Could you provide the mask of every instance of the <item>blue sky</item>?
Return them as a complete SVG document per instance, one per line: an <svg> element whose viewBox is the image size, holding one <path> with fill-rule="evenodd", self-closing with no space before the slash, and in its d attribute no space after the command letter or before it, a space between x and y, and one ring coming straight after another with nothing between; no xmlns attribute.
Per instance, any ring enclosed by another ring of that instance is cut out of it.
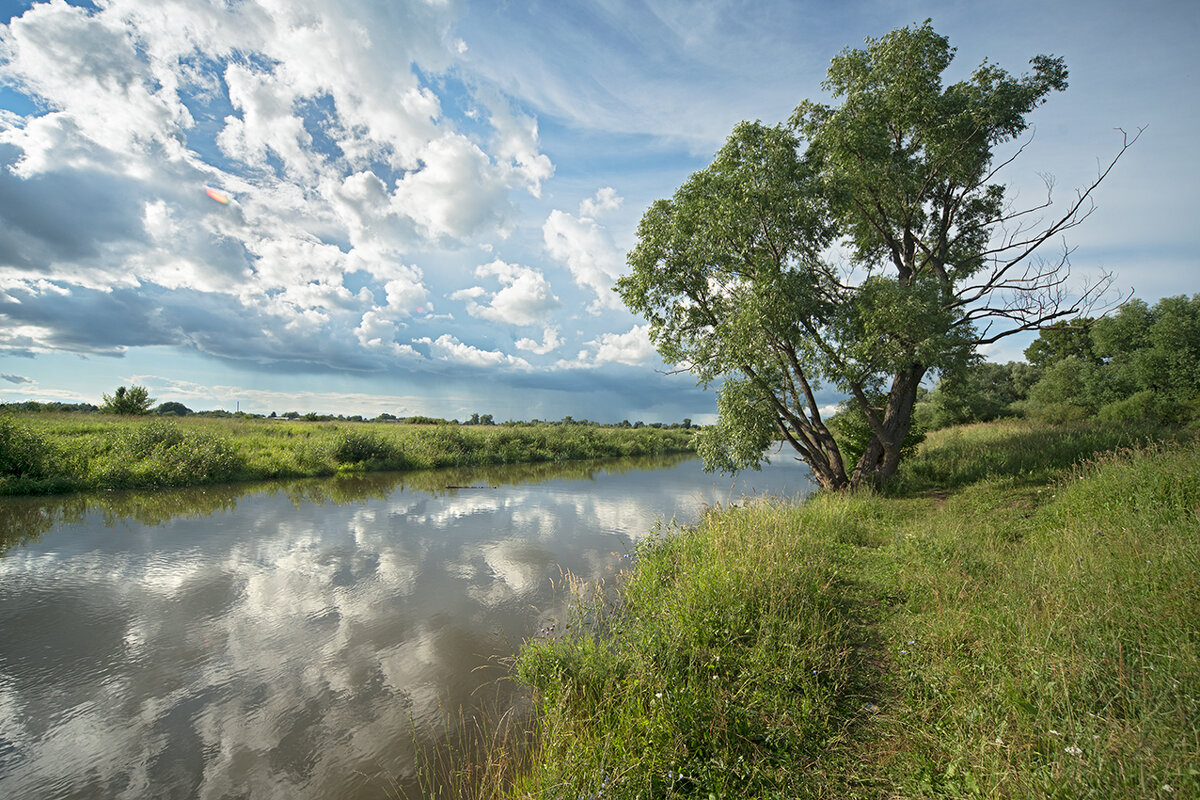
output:
<svg viewBox="0 0 1200 800"><path fill-rule="evenodd" d="M964 77L985 58L1019 74L1035 53L1062 55L1070 71L1070 87L1033 114L1033 140L1005 177L1019 203L1041 201L1044 175L1053 175L1056 200L1067 201L1121 145L1120 129L1147 129L1100 189L1092 218L1069 234L1074 274L1081 280L1107 269L1145 300L1200 291L1197 156L1200 6L1192 2L648 2L480 2L448 0L58 0L0 3L0 398L97 402L119 384L143 383L155 397L200 408L464 417L487 412L499 419L712 420L716 399L685 375L669 375L649 344L644 322L624 309L612 291L643 210L706 164L737 121L782 121L802 98L819 99L827 62L842 48L928 17L958 50L947 78ZM987 352L995 360L1018 358L1028 339L1012 339Z"/></svg>

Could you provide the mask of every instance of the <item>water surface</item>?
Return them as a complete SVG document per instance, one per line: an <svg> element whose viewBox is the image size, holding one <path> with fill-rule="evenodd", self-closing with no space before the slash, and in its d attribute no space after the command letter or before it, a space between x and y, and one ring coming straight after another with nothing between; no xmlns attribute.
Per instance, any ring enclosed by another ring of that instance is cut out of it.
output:
<svg viewBox="0 0 1200 800"><path fill-rule="evenodd" d="M21 498L0 500L0 798L361 798L419 796L414 753L454 735L455 722L481 706L501 708L513 701L502 660L559 612L563 593L554 585L565 569L591 580L612 574L632 547L664 518L692 522L704 506L736 500L745 492L792 496L810 491L808 471L789 458L737 480L706 474L687 456L390 475L154 493L115 493L50 500Z"/></svg>

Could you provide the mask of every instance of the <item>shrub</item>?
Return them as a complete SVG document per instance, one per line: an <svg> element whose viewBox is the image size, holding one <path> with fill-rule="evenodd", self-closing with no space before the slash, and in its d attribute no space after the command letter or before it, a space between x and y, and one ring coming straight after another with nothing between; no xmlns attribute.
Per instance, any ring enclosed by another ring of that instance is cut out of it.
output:
<svg viewBox="0 0 1200 800"><path fill-rule="evenodd" d="M375 433L366 431L340 431L331 445L330 454L334 461L340 465L374 462L392 462L402 460L403 453L396 443Z"/></svg>
<svg viewBox="0 0 1200 800"><path fill-rule="evenodd" d="M1143 390L1127 398L1106 404L1099 409L1098 416L1102 422L1111 423L1146 422L1161 424L1178 424L1190 419L1192 409L1185 405L1169 398L1162 396L1151 390Z"/></svg>
<svg viewBox="0 0 1200 800"><path fill-rule="evenodd" d="M244 466L244 457L225 439L200 431L184 430L172 422L158 420L124 430L114 438L108 452L96 458L92 465L92 475L96 485L108 488L151 486L182 486L234 480Z"/></svg>
<svg viewBox="0 0 1200 800"><path fill-rule="evenodd" d="M47 468L53 456L49 445L41 435L7 417L0 417L0 476L9 477L40 477L47 473Z"/></svg>

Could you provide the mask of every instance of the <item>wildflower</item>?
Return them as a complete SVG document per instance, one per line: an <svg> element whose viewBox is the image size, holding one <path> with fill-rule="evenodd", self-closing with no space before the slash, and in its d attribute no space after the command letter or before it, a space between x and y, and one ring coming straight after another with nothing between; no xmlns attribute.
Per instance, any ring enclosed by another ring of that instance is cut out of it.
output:
<svg viewBox="0 0 1200 800"><path fill-rule="evenodd" d="M1051 729L1047 732L1051 735L1056 736L1060 736L1061 734L1057 731L1053 729Z"/></svg>
<svg viewBox="0 0 1200 800"><path fill-rule="evenodd" d="M1063 751L1071 755L1078 756L1082 755L1082 749L1076 746L1071 746L1065 747Z"/></svg>
<svg viewBox="0 0 1200 800"><path fill-rule="evenodd" d="M1174 788L1169 784L1164 784L1162 787L1162 791L1169 793L1174 793Z"/></svg>
<svg viewBox="0 0 1200 800"><path fill-rule="evenodd" d="M1003 746L1005 744L1002 738L998 736L998 737L995 738L994 743L999 746Z"/></svg>

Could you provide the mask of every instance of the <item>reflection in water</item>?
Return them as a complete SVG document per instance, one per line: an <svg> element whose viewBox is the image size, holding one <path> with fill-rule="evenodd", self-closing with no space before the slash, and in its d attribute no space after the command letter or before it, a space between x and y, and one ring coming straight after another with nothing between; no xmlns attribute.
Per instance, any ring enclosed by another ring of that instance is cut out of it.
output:
<svg viewBox="0 0 1200 800"><path fill-rule="evenodd" d="M0 566L0 797L382 797L413 789L414 751L447 735L446 720L494 695L502 705L510 686L499 663L556 608L551 580L565 569L593 579L614 570L619 554L663 516L693 519L704 502L725 501L694 460L668 458L366 476L262 486L5 501L0 508L0 533L8 548ZM808 489L807 473L789 463L753 476L756 486L790 494Z"/></svg>

